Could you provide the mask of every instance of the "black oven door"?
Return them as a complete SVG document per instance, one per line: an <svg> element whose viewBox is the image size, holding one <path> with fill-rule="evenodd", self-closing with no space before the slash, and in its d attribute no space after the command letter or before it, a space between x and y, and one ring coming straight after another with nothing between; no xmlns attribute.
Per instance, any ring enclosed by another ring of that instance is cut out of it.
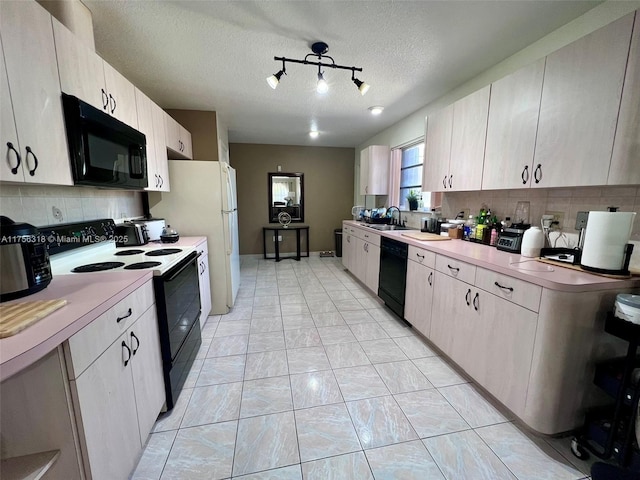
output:
<svg viewBox="0 0 640 480"><path fill-rule="evenodd" d="M167 329L169 341L171 359L174 360L193 326L199 319L201 309L197 263L198 254L194 252L187 260L163 275L164 301L166 309Z"/></svg>

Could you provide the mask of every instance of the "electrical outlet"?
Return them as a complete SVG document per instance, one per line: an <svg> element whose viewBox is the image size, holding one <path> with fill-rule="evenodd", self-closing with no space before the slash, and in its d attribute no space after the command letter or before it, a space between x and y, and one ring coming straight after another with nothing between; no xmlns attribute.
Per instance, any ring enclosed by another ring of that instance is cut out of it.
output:
<svg viewBox="0 0 640 480"><path fill-rule="evenodd" d="M553 222L557 222L559 223L555 224L555 228L562 229L564 225L564 212L552 211L548 211L544 213L546 214L544 215L552 215L553 217L552 223Z"/></svg>
<svg viewBox="0 0 640 480"><path fill-rule="evenodd" d="M575 230L581 230L584 228L586 228L589 214L589 212L577 212L576 224L575 225Z"/></svg>
<svg viewBox="0 0 640 480"><path fill-rule="evenodd" d="M282 242L282 236L279 235L277 238L278 243L279 242ZM276 240L276 237L274 236L272 236L272 240L275 244Z"/></svg>

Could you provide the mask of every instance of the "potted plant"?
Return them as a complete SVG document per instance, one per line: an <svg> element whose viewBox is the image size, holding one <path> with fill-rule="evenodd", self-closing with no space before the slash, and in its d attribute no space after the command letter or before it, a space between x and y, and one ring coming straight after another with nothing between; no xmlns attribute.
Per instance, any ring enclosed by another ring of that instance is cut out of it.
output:
<svg viewBox="0 0 640 480"><path fill-rule="evenodd" d="M407 199L409 203L409 210L412 211L416 211L418 208L418 202L420 198L420 192L414 190L410 190L406 198L408 198Z"/></svg>

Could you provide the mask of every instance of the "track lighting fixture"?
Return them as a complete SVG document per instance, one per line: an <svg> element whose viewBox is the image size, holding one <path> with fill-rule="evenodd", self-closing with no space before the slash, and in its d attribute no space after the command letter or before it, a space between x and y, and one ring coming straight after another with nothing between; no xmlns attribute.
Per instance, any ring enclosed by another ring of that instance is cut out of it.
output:
<svg viewBox="0 0 640 480"><path fill-rule="evenodd" d="M307 54L303 60L280 57L273 57L277 61L282 61L282 69L277 73L267 78L268 84L274 89L278 86L280 79L286 72L285 68L286 62L317 66L318 68L316 91L319 93L326 93L329 87L324 76L324 72L320 69L323 67L336 69L351 70L352 74L351 79L363 96L371 88L368 84L360 80L355 77L355 71L362 72L362 68L345 66L336 64L333 58L327 55L329 46L324 42L314 42L311 47L313 53ZM307 59L311 56L316 56L318 61L311 61ZM323 57L331 60L331 63L326 63L322 61Z"/></svg>
<svg viewBox="0 0 640 480"><path fill-rule="evenodd" d="M267 78L267 82L272 89L276 89L283 74L286 75L286 73L285 64L283 60L283 66L281 70L273 75Z"/></svg>

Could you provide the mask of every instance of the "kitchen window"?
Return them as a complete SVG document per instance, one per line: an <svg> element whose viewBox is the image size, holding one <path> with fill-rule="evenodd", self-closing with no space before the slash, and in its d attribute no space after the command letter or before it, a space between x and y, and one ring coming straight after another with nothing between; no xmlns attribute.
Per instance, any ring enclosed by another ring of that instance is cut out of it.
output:
<svg viewBox="0 0 640 480"><path fill-rule="evenodd" d="M400 208L407 210L410 208L406 197L412 189L422 193L422 179L424 152L424 142L421 143L415 144L402 148L402 153L400 165L400 178L399 201Z"/></svg>

